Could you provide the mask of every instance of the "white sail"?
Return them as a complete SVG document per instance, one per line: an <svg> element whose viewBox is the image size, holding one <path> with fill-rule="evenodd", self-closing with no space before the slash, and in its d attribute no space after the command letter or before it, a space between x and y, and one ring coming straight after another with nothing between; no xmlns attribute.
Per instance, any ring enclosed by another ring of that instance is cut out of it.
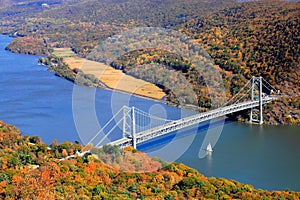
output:
<svg viewBox="0 0 300 200"><path fill-rule="evenodd" d="M207 146L206 150L209 152L212 152L212 150L213 152L212 147L210 142Z"/></svg>

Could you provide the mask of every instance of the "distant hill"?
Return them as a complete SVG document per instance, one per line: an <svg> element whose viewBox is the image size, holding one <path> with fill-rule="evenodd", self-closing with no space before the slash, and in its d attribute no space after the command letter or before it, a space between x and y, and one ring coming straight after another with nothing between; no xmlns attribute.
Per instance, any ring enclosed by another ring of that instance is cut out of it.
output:
<svg viewBox="0 0 300 200"><path fill-rule="evenodd" d="M266 122L271 124L294 123L300 123L300 66L299 62L300 54L300 3L296 3L280 1L258 1L253 2L248 2L238 3L232 6L213 12L208 12L200 17L196 17L181 25L172 27L196 39L210 55L218 66L223 70L224 84L230 92L229 96L238 92L244 84L246 80L254 76L262 76L278 89L280 89L283 96L276 104L266 108L265 113ZM149 73L149 69L137 67L138 65L150 63L157 63L164 64L167 69L175 70L184 75L193 86L193 92L177 88L177 92L181 91L181 96L187 96L186 103L193 103L192 96L196 93L199 105L210 109L211 103L205 85L199 76L195 76L193 68L188 66L189 64L180 57L158 50L148 50L132 52L113 62L112 66L132 75L153 82L159 80L166 88L163 89L168 93L170 83L173 83L178 75L168 76L160 71ZM99 61L103 55L93 52L90 58ZM247 114L241 117L247 119ZM155 73L156 78L152 78ZM171 96L167 97L172 100Z"/></svg>
<svg viewBox="0 0 300 200"><path fill-rule="evenodd" d="M0 0L0 16L2 19L6 17L17 17L34 16L38 13L44 11L42 10L50 8L52 7L56 7L64 2L64 0L43 0L45 1L37 0L26 0L28 1L22 0Z"/></svg>
<svg viewBox="0 0 300 200"><path fill-rule="evenodd" d="M299 20L300 2L277 1L273 0L238 2L230 0L223 1L219 0L208 1L192 0L183 1L159 0L152 1L140 0L110 0L98 1L94 0L68 1L57 0L46 9L41 8L41 1L28 1L24 4L16 0L7 8L0 10L0 33L18 37L7 48L14 52L36 54L50 54L53 47L69 47L80 56L85 57L102 41L111 36L135 27L151 26L169 28L187 34L201 44L210 55L221 70L225 85L228 90L228 98L236 93L250 76L262 76L282 91L284 97L273 106L266 109L266 122L274 124L299 123L300 119L299 76L300 67L299 60ZM177 74L184 76L194 86L186 91L180 91L189 98L186 102L196 103L190 98L195 92L198 103L205 108L211 108L211 100L206 86L201 78L195 74L194 70L188 67L188 62L166 52L153 50L132 52L111 63L113 67L122 69L127 72L131 69L131 75L148 80L153 79L146 71L134 69L138 62L142 59L144 64L153 62L150 58L154 56L157 63L164 64L166 69L175 70ZM169 83L164 74L158 74L158 78L162 79L164 83ZM97 60L102 56L95 53L92 59ZM167 61L158 57L163 56L168 56ZM171 93L168 98L173 101L173 97ZM159 85L167 90L166 86ZM243 118L247 118L246 114Z"/></svg>
<svg viewBox="0 0 300 200"><path fill-rule="evenodd" d="M31 36L46 39L46 42L49 47L72 47L75 51L81 55L85 55L102 40L127 28L141 26L148 26L173 28L188 21L188 20L207 12L214 11L236 2L233 0L228 0L224 1L218 0L208 1L190 0L186 1L174 0L158 0L154 1L142 0L108 0L100 1L96 0L66 1L61 0L49 1L49 8L43 9L41 5L41 1L36 0L28 1L19 5L20 1L12 1L10 6L0 11L1 22L0 27L0 32L10 35L23 36Z"/></svg>
<svg viewBox="0 0 300 200"><path fill-rule="evenodd" d="M125 24L129 26L144 26L167 27L172 27L181 24L194 17L209 12L214 11L228 5L235 3L235 1L229 0L222 1L218 0L207 1L191 0L182 1L178 0L156 0L152 1L144 0L105 0L103 1L94 0L80 1L80 3L64 6L54 10L50 10L44 13L42 17L60 18L62 17L71 20L77 20L98 23L112 23L118 25Z"/></svg>
<svg viewBox="0 0 300 200"><path fill-rule="evenodd" d="M249 79L253 76L262 76L273 85L282 91L283 97L282 101L277 102L272 110L266 110L266 114L276 123L299 121L300 117L300 23L300 2L295 3L282 1L256 1L254 2L241 3L232 7L221 10L215 13L211 13L202 17L193 19L182 26L179 30L197 39L209 53L218 65L223 69L232 73ZM232 91L239 89L231 87Z"/></svg>

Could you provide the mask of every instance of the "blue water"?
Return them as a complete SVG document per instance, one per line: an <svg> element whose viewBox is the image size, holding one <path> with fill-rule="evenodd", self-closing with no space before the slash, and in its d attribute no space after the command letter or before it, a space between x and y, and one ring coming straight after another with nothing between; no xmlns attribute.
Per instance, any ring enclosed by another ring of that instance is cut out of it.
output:
<svg viewBox="0 0 300 200"><path fill-rule="evenodd" d="M38 57L18 54L14 54L3 49L8 44L11 38L4 36L0 36L0 118L4 121L15 125L22 130L22 134L28 134L41 136L44 142L50 144L54 138L59 142L81 140L76 130L73 117L72 106L73 83L58 77L53 74L48 72L46 67L37 64ZM147 112L154 106L158 108L163 107L166 112L167 117L175 119L180 117L182 111L175 107L167 106L161 103L121 93L98 89L95 94L95 110L102 126L113 116L112 107L118 107L123 105L134 106ZM83 94L88 94L93 93L94 89L83 87ZM114 99L112 101L112 95L114 95Z"/></svg>
<svg viewBox="0 0 300 200"><path fill-rule="evenodd" d="M12 39L5 36L0 36L0 120L16 125L21 130L22 134L35 135L40 136L45 143L50 144L54 139L60 142L77 140L85 143L124 105L133 106L150 113L171 119L176 119L191 114L191 112L150 100L108 90L98 89L97 90L85 87L74 88L73 84L48 72L46 67L37 65L37 56L14 54L3 49ZM204 123L192 130L184 130L181 135L185 135L174 140L175 134L148 143L139 145L139 149L151 154L159 149L161 157L166 157L187 146L185 150L178 154L176 161L184 163L199 170L203 175L229 178L251 184L259 188L274 190L290 189L300 191L300 148L299 144L300 138L300 127L289 127L255 126L245 125L233 122L226 122L212 154L200 159L198 155L202 143L207 133L208 124ZM120 137L121 131L116 134L112 134L111 138ZM217 122L214 127L221 127ZM74 95L75 91L80 95Z"/></svg>

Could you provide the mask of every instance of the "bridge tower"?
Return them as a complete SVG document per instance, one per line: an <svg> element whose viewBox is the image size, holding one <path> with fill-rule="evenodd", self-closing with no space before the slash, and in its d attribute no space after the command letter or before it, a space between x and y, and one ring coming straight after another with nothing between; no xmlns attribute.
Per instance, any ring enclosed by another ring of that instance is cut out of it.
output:
<svg viewBox="0 0 300 200"><path fill-rule="evenodd" d="M263 124L263 107L262 109L263 101L263 95L262 88L263 84L262 81L262 77L257 77L253 76L252 79L252 84L251 97L251 101L259 101L259 107L258 109L254 108L251 108L250 117L250 121L251 123L255 122L261 124Z"/></svg>
<svg viewBox="0 0 300 200"><path fill-rule="evenodd" d="M130 135L131 135L131 118L129 114L130 114L131 110L132 109L125 106L123 108L123 121L122 119L123 124L122 131L123 135L122 133L123 138L125 138Z"/></svg>
<svg viewBox="0 0 300 200"><path fill-rule="evenodd" d="M129 108L124 106L123 109L123 125L122 130L123 134L123 138L131 137L132 139L132 143L134 148L136 149L136 120L135 111L135 107Z"/></svg>

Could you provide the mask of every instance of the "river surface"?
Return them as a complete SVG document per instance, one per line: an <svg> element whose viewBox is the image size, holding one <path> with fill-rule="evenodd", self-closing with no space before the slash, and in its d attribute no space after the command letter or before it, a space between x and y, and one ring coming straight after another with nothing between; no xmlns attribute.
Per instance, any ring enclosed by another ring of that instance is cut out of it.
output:
<svg viewBox="0 0 300 200"><path fill-rule="evenodd" d="M38 57L16 54L3 50L12 39L5 36L0 36L0 120L16 125L21 131L23 135L38 135L45 143L50 144L55 138L58 142L69 141L76 141L87 142L100 126L104 125L116 112L123 105L133 106L144 111L170 119L178 119L183 116L190 115L191 111L182 110L176 107L168 106L158 102L108 90L81 87L76 91L80 90L83 97L81 101L91 100L92 104L87 106L74 104L74 88L72 83L56 76L52 73L47 72L47 68L37 64ZM181 149L182 153L177 155L176 160L197 169L206 176L224 177L253 185L257 188L272 190L281 190L288 189L300 191L300 126L293 127L281 126L277 127L267 126L247 125L234 122L226 122L223 128L217 123L212 127L221 130L221 135L211 154L199 159L199 151L207 133L208 124L202 124L194 133L188 130L184 132L186 136L178 138L174 141L174 136L170 135L169 137L138 146L139 149L150 154L160 149L162 154L170 155L173 149ZM99 124L95 123L83 114L89 108L93 108ZM91 123L83 128L73 121L76 116L82 116L80 122ZM73 114L75 105L77 114ZM82 130L86 128L86 136ZM167 142L173 139L172 143Z"/></svg>

